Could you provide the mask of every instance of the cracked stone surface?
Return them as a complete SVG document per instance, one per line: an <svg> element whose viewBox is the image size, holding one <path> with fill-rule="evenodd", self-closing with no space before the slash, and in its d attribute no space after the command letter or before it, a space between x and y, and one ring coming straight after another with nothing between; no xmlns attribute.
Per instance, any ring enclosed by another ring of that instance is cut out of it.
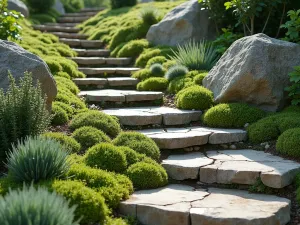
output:
<svg viewBox="0 0 300 225"><path fill-rule="evenodd" d="M113 58L95 57L72 57L71 59L80 65L125 65L125 66L131 63L131 58Z"/></svg>
<svg viewBox="0 0 300 225"><path fill-rule="evenodd" d="M144 92L125 90L118 90L107 89L103 90L85 91L81 91L78 96L82 96L86 97L86 100L92 102L130 102L147 101L151 101L155 100L162 99L164 93L160 92Z"/></svg>
<svg viewBox="0 0 300 225"><path fill-rule="evenodd" d="M124 68L120 67L114 68L90 68L80 67L79 70L80 71L89 76L90 75L102 75L106 74L109 75L116 74L120 75L129 76L134 72L138 71L140 69L138 68Z"/></svg>
<svg viewBox="0 0 300 225"><path fill-rule="evenodd" d="M121 203L119 210L124 215L129 215L138 219L142 224L149 225L241 225L283 225L289 222L290 218L290 200L274 196L257 194L251 194L245 191L229 189L221 189L211 188L207 190L201 189L196 190L190 186L182 185L170 185L158 189L138 191L133 194L130 199Z"/></svg>
<svg viewBox="0 0 300 225"><path fill-rule="evenodd" d="M168 128L164 129L150 130L153 132L148 132L148 130L143 130L137 131L143 133L154 140L161 149L177 149L208 144L223 144L242 141L246 140L247 136L246 131L242 130L234 129L216 129L201 127L188 127L184 128Z"/></svg>
<svg viewBox="0 0 300 225"><path fill-rule="evenodd" d="M119 118L121 124L129 126L140 126L160 124L169 125L180 125L187 124L191 122L200 120L200 116L203 115L201 111L186 110L182 110L166 107L138 107L136 108L122 108L103 110L107 114L115 116Z"/></svg>
<svg viewBox="0 0 300 225"><path fill-rule="evenodd" d="M295 176L300 170L300 164L296 162L289 160L264 152L252 150L224 150L222 151L209 151L204 154L202 153L192 153L180 155L171 155L168 159L164 160L162 164L168 172L169 176L176 180L195 179L200 178L200 181L205 183L238 184L254 184L259 177L265 185L274 188L282 188L291 184Z"/></svg>

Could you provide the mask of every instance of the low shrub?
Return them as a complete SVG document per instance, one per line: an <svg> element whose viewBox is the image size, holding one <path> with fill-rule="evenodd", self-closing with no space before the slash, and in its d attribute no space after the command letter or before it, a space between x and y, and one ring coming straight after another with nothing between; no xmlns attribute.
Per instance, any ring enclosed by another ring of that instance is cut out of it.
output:
<svg viewBox="0 0 300 225"><path fill-rule="evenodd" d="M151 70L147 69L142 69L138 71L133 74L132 77L138 79L142 81L155 76L156 75L152 75Z"/></svg>
<svg viewBox="0 0 300 225"><path fill-rule="evenodd" d="M176 78L185 76L189 71L188 71L187 67L179 65L176 65L172 67L166 72L165 77L168 81L171 81L175 79Z"/></svg>
<svg viewBox="0 0 300 225"><path fill-rule="evenodd" d="M153 64L162 64L166 62L167 61L166 57L162 56L158 56L151 58L147 63L146 68L150 68Z"/></svg>
<svg viewBox="0 0 300 225"><path fill-rule="evenodd" d="M253 123L259 120L265 116L265 112L255 107L253 107L243 103L231 103L227 104L220 104L215 106L211 108L204 114L203 118L203 122L207 125L211 127L235 128L240 128L245 126L243 125L247 124Z"/></svg>
<svg viewBox="0 0 300 225"><path fill-rule="evenodd" d="M158 9L154 7L145 7L141 9L139 15L144 24L153 25L159 22L160 19Z"/></svg>
<svg viewBox="0 0 300 225"><path fill-rule="evenodd" d="M177 93L183 89L187 88L188 87L193 86L194 84L192 79L188 77L177 77L170 82L168 86L168 92L172 94L176 94Z"/></svg>
<svg viewBox="0 0 300 225"><path fill-rule="evenodd" d="M154 141L150 138L143 134L136 132L121 132L113 141L114 144L118 146L126 146L134 150L139 153L144 154L149 157L155 160L159 160L160 156L160 152L158 147Z"/></svg>
<svg viewBox="0 0 300 225"><path fill-rule="evenodd" d="M69 120L69 118L67 112L61 107L57 105L53 105L52 108L52 117L51 124L54 125L62 125L66 124Z"/></svg>
<svg viewBox="0 0 300 225"><path fill-rule="evenodd" d="M84 8L84 0L63 0L61 1L64 6L64 7L66 11L66 12L71 13L77 12Z"/></svg>
<svg viewBox="0 0 300 225"><path fill-rule="evenodd" d="M114 137L118 135L118 134L121 130L120 125L113 117L106 114L102 112L95 110L89 110L89 111L82 113L79 114L74 117L70 124L70 128L73 130L86 126L91 126L103 131L103 132L112 137Z"/></svg>
<svg viewBox="0 0 300 225"><path fill-rule="evenodd" d="M103 225L136 225L129 222L125 219L121 218L108 218L105 222L105 224Z"/></svg>
<svg viewBox="0 0 300 225"><path fill-rule="evenodd" d="M27 225L31 224L38 225L79 225L79 221L75 222L75 207L69 207L69 203L61 196L55 193L49 193L46 189L42 188L35 189L33 186L29 187L24 186L22 190L11 191L4 197L0 196L0 218L1 224L14 225L22 224L23 225Z"/></svg>
<svg viewBox="0 0 300 225"><path fill-rule="evenodd" d="M140 189L148 189L161 187L167 184L168 182L168 177L166 172L163 167L162 167L158 164L152 164L144 162L139 162L137 163L132 165L128 168L126 173L133 183L134 187Z"/></svg>
<svg viewBox="0 0 300 225"><path fill-rule="evenodd" d="M52 139L60 143L64 149L68 150L75 153L79 152L81 147L80 143L79 143L72 137L65 135L67 134L56 132L48 132L41 135L47 138Z"/></svg>
<svg viewBox="0 0 300 225"><path fill-rule="evenodd" d="M118 52L117 57L131 57L135 58L139 56L143 51L145 49L149 47L149 42L145 39L141 39L139 40L134 40L130 41L124 45L123 46Z"/></svg>
<svg viewBox="0 0 300 225"><path fill-rule="evenodd" d="M137 153L137 152L130 148L125 146L121 146L119 147L118 147L120 151L124 152L125 156L126 156L127 166L129 166L135 163L136 163L141 160L144 155L142 154Z"/></svg>
<svg viewBox="0 0 300 225"><path fill-rule="evenodd" d="M214 101L213 97L213 93L209 90L203 87L199 86L192 86L185 89L184 89L177 93L175 101L176 101L176 106L181 109L188 109L193 110L191 109L198 110L204 110L209 108L213 106Z"/></svg>
<svg viewBox="0 0 300 225"><path fill-rule="evenodd" d="M163 77L165 73L165 71L162 65L158 63L155 63L151 65L150 68L151 74L153 74L155 76L159 76Z"/></svg>
<svg viewBox="0 0 300 225"><path fill-rule="evenodd" d="M109 212L109 211L101 194L85 186L84 183L77 181L54 181L52 185L52 189L57 193L65 197L69 201L71 206L76 206L75 219L81 219L81 224L99 223L103 224Z"/></svg>
<svg viewBox="0 0 300 225"><path fill-rule="evenodd" d="M54 74L54 77L61 77L69 79L71 79L71 77L67 74L69 73L63 72L56 72L58 73Z"/></svg>
<svg viewBox="0 0 300 225"><path fill-rule="evenodd" d="M7 167L10 174L15 181L20 182L38 182L38 181L62 177L66 174L70 166L67 160L68 155L68 151L63 150L60 143L56 141L42 137L29 137L31 138L26 138L24 142L20 142L9 152L8 157Z"/></svg>
<svg viewBox="0 0 300 225"><path fill-rule="evenodd" d="M117 172L121 173L125 171L127 167L126 157L124 153L121 151L115 146L111 144L107 143L102 143L94 146L87 151L85 157L85 163L89 166L102 169L105 170Z"/></svg>
<svg viewBox="0 0 300 225"><path fill-rule="evenodd" d="M39 13L41 13L49 11L51 9L55 2L55 0L46 0L42 1L38 0L26 0L26 2L32 11Z"/></svg>
<svg viewBox="0 0 300 225"><path fill-rule="evenodd" d="M111 5L112 9L115 9L129 6L133 6L137 4L137 0L111 0Z"/></svg>
<svg viewBox="0 0 300 225"><path fill-rule="evenodd" d="M142 91L165 91L167 89L168 85L168 80L164 79L166 78L152 77L154 78L150 78L144 81L139 83L137 86L137 90Z"/></svg>
<svg viewBox="0 0 300 225"><path fill-rule="evenodd" d="M300 141L299 137L300 133L300 128L293 128L295 129L290 129L284 132L279 136L276 146L276 150L280 153L287 156L299 158L300 156Z"/></svg>
<svg viewBox="0 0 300 225"><path fill-rule="evenodd" d="M66 88L70 90L73 94L77 95L80 91L79 89L73 81L69 79L62 77L56 77L55 79L57 84L61 84ZM65 72L61 72L59 73L63 73Z"/></svg>
<svg viewBox="0 0 300 225"><path fill-rule="evenodd" d="M74 132L72 135L74 139L78 141L81 145L82 149L85 150L97 144L104 142L111 142L111 140L105 133L101 131L96 128L88 126L84 126L86 127L82 127L74 131Z"/></svg>
<svg viewBox="0 0 300 225"><path fill-rule="evenodd" d="M198 85L202 86L203 79L206 77L208 73L199 73L201 74L196 75L193 80L196 85Z"/></svg>
<svg viewBox="0 0 300 225"><path fill-rule="evenodd" d="M141 54L140 55L137 59L135 65L136 66L140 68L145 68L149 60L157 56L163 56L167 58L169 58L169 55L173 55L173 53L170 47L160 46L156 46L155 48L151 48L147 49Z"/></svg>
<svg viewBox="0 0 300 225"><path fill-rule="evenodd" d="M55 101L52 103L52 107L56 108L59 107L65 111L67 113L68 119L71 119L74 113L74 109L69 105L62 102Z"/></svg>
<svg viewBox="0 0 300 225"><path fill-rule="evenodd" d="M177 62L174 60L167 60L166 62L162 64L165 69L167 70L171 68L173 66L177 65Z"/></svg>

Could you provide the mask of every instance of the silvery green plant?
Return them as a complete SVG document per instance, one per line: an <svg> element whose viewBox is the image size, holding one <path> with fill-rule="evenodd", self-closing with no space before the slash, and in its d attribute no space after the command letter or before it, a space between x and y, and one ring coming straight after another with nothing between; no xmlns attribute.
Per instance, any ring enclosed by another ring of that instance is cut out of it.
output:
<svg viewBox="0 0 300 225"><path fill-rule="evenodd" d="M166 72L165 77L168 81L171 81L175 79L176 78L185 76L189 71L187 67L182 65L175 65L173 66Z"/></svg>
<svg viewBox="0 0 300 225"><path fill-rule="evenodd" d="M32 186L28 187L24 186L22 190L15 190L11 191L4 197L0 196L0 217L1 225L79 225L79 221L75 221L75 207L69 207L69 202L54 192L52 193L48 192L45 188L40 188L36 189Z"/></svg>
<svg viewBox="0 0 300 225"><path fill-rule="evenodd" d="M171 59L176 61L178 64L186 66L189 70L205 70L209 71L215 65L219 58L219 55L216 49L212 44L208 42L203 40L204 41L197 42L193 40L191 40L185 44L181 45L178 45L178 49L176 51L172 50L174 55L169 57L171 58Z"/></svg>
<svg viewBox="0 0 300 225"><path fill-rule="evenodd" d="M160 15L158 9L154 7L145 7L144 9L143 7L139 13L139 16L143 22L143 23L151 26L152 25L158 23L160 19Z"/></svg>
<svg viewBox="0 0 300 225"><path fill-rule="evenodd" d="M152 64L150 68L151 74L155 75L159 75L163 76L164 74L164 69L162 65L158 63L154 63L156 64Z"/></svg>
<svg viewBox="0 0 300 225"><path fill-rule="evenodd" d="M52 139L48 139L44 137L28 137L24 141L19 141L17 145L14 145L8 155L7 167L9 173L16 182L37 182L48 179L59 178L65 175L68 171L70 167L70 163L67 159L69 152L63 149L60 143Z"/></svg>

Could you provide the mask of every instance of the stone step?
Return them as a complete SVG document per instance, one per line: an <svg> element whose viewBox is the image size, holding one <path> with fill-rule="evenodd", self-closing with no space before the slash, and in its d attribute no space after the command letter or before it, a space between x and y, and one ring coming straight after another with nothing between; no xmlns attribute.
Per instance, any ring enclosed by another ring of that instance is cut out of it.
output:
<svg viewBox="0 0 300 225"><path fill-rule="evenodd" d="M163 92L143 92L128 90L120 90L107 89L103 90L83 91L81 91L78 95L86 98L87 102L100 102L98 103L112 102L125 103L134 102L149 101L162 100L163 96Z"/></svg>
<svg viewBox="0 0 300 225"><path fill-rule="evenodd" d="M90 18L92 17L90 16L75 16L77 17L69 16L70 17L66 16L64 17L62 17L58 19L58 22L61 23L79 23L84 22L84 21L89 19Z"/></svg>
<svg viewBox="0 0 300 225"><path fill-rule="evenodd" d="M101 7L97 8L85 8L80 10L80 12L98 12L102 11L106 9L105 7Z"/></svg>
<svg viewBox="0 0 300 225"><path fill-rule="evenodd" d="M131 126L135 126L158 125L168 125L166 126L175 125L182 125L191 123L192 121L196 121L200 120L200 116L202 115L202 111L185 110L181 110L173 108L165 107L139 107L135 108L122 108L102 110L106 113L117 117L122 125Z"/></svg>
<svg viewBox="0 0 300 225"><path fill-rule="evenodd" d="M45 32L45 31L50 32L59 32L72 33L76 33L80 31L80 29L79 28L71 27L61 26L57 25L59 26L45 25L33 25L33 28L37 30L39 30Z"/></svg>
<svg viewBox="0 0 300 225"><path fill-rule="evenodd" d="M176 180L197 179L204 183L211 184L215 183L224 184L242 184L253 185L259 177L265 185L272 188L282 188L291 184L296 174L300 172L300 164L293 161L284 159L274 155L260 151L250 150L228 150L208 151L204 153L198 152L190 153L179 155L172 155L162 162L162 164L171 178Z"/></svg>
<svg viewBox="0 0 300 225"><path fill-rule="evenodd" d="M110 54L110 50L102 49L73 49L76 53L77 51L78 56L83 57L81 56L90 57L108 57Z"/></svg>
<svg viewBox="0 0 300 225"><path fill-rule="evenodd" d="M101 48L103 45L102 41L88 40L72 39L64 38L60 38L60 41L70 46L70 47L74 47L89 48Z"/></svg>
<svg viewBox="0 0 300 225"><path fill-rule="evenodd" d="M109 87L132 87L134 90L139 81L138 80L134 78L121 77L117 78L79 78L73 79L74 83L80 87L89 87L89 88L93 87L99 89L101 89Z"/></svg>
<svg viewBox="0 0 300 225"><path fill-rule="evenodd" d="M74 61L79 65L81 66L86 65L101 65L118 66L126 66L130 64L132 60L131 58L113 58L95 57L72 57L74 58L70 58Z"/></svg>
<svg viewBox="0 0 300 225"><path fill-rule="evenodd" d="M114 68L88 68L80 67L79 70L84 73L84 74L88 76L95 75L118 75L127 76L131 76L132 73L137 71L140 69L138 68L124 68L120 67Z"/></svg>
<svg viewBox="0 0 300 225"><path fill-rule="evenodd" d="M85 16L88 17L86 16L92 17L94 16L99 12L95 11L93 12L85 12L71 13L67 13L62 16L62 18L67 17L81 17Z"/></svg>
<svg viewBox="0 0 300 225"><path fill-rule="evenodd" d="M196 127L177 128L155 129L151 129L139 130L138 132L142 133L154 140L160 149L180 149L209 144L222 144L238 142L243 141L247 139L247 135L246 131L237 129L219 129L202 127L194 126Z"/></svg>
<svg viewBox="0 0 300 225"><path fill-rule="evenodd" d="M54 26L69 27L75 27L80 23L45 23L45 25L50 26Z"/></svg>
<svg viewBox="0 0 300 225"><path fill-rule="evenodd" d="M76 33L72 33L60 32L50 32L53 34L59 37L60 38L75 39L81 39L83 40L88 38L88 35Z"/></svg>
<svg viewBox="0 0 300 225"><path fill-rule="evenodd" d="M127 201L121 202L119 209L120 213L124 215L136 218L141 224L148 225L276 225L285 225L290 221L291 205L291 200L284 198L270 195L258 194L252 194L246 191L231 189L224 189L212 188L204 189L200 188L198 189L185 185L169 185L160 189L136 191Z"/></svg>

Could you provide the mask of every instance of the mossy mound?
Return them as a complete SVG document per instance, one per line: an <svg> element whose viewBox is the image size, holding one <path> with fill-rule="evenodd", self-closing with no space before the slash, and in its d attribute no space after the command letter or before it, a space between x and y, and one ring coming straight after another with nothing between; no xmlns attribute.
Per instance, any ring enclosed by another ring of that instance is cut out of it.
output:
<svg viewBox="0 0 300 225"><path fill-rule="evenodd" d="M167 89L169 81L164 78L156 77L152 77L154 78L150 78L144 81L139 83L137 86L137 90L142 91L165 91Z"/></svg>

